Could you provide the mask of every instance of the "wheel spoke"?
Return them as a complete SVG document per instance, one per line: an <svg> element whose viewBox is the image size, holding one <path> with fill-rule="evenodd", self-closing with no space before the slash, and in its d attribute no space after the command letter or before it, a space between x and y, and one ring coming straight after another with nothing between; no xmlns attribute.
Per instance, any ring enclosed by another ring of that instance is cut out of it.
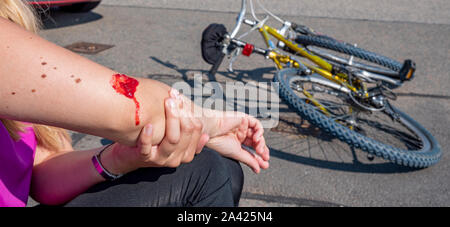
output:
<svg viewBox="0 0 450 227"><path fill-rule="evenodd" d="M323 113L323 107L327 110L329 117L333 120L351 128L351 129L358 128L366 134L365 136L375 139L384 141L384 143L397 147L398 146L410 150L414 150L420 148L422 143L411 131L392 119L386 113L379 111L369 113L362 111L357 108L352 108L350 104L346 101L348 95L334 89L310 82L298 80L291 83L290 87L297 92L297 96L304 100L309 100L312 108ZM407 129L409 133L399 129L400 125L403 129ZM305 90L310 97L306 97L304 93ZM384 113L383 117L379 116ZM360 113L367 113L362 115Z"/></svg>

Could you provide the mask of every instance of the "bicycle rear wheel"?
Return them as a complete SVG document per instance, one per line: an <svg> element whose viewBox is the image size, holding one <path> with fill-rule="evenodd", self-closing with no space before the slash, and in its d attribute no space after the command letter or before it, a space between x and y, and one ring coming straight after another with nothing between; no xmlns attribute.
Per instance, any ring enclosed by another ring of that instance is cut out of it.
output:
<svg viewBox="0 0 450 227"><path fill-rule="evenodd" d="M393 106L391 110L395 111L397 119L392 119L388 114L381 111L375 113L369 113L359 112L352 105L347 94L337 89L312 82L305 76L298 76L298 69L290 68L281 70L277 73L274 79L278 84L281 97L289 103L301 116L312 124L327 132L353 147L359 148L364 151L392 162L402 165L417 168L424 168L432 165L436 163L440 160L441 154L440 147L435 138L423 127L413 119ZM303 90L307 90L309 94L313 95L314 102L319 103L327 109L328 113L326 114L319 108L311 103L311 98L304 95ZM348 126L350 116L354 121L353 130Z"/></svg>

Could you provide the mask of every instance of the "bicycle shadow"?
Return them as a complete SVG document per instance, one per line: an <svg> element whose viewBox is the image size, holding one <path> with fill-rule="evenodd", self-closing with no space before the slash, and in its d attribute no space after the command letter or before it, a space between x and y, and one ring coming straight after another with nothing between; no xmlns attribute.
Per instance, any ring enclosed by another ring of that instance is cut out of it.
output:
<svg viewBox="0 0 450 227"><path fill-rule="evenodd" d="M333 170L340 171L360 173L376 173L387 174L398 173L413 172L418 170L416 169L387 162L385 163L379 163L367 164L362 162L357 158L356 152L354 148L348 147L352 154L356 158L351 162L341 162L326 160L316 159L298 155L276 149L269 147L271 156L281 159L296 163L315 167L320 168Z"/></svg>
<svg viewBox="0 0 450 227"><path fill-rule="evenodd" d="M271 82L271 79L262 78L262 74L274 74L277 70L273 67L265 67L252 70L236 70L232 73L227 71L218 71L217 74L220 74L222 77L230 79L234 81L245 82L244 78L254 80L257 82ZM189 73L194 72L200 73L207 76L208 81L218 81L217 75L210 75L209 70L195 69L183 69L174 64L169 61L165 61L153 56L148 57L158 63L166 67L174 70L178 72L187 83L191 82L192 78L191 79Z"/></svg>
<svg viewBox="0 0 450 227"><path fill-rule="evenodd" d="M366 173L382 173L384 174L410 172L418 170L416 169L402 166L388 162L381 161L377 159L376 162L368 161L361 159L366 153L353 148L324 132L312 125L304 124L305 121L283 100L281 100L279 111L280 115L279 121L279 125L289 125L288 133L274 130L266 130L268 137L267 142L270 150L271 156L287 161L308 166L339 171ZM250 70L237 70L233 73L226 71L219 71L220 77L236 81L245 82L250 80L258 82L270 82L272 79L263 78L262 74L274 74L277 70L273 67L267 67ZM192 87L194 83L191 72L198 72L206 76L209 81L217 81L217 76L208 75L208 71L205 70L180 68L176 65L168 61L163 61L153 56L149 58L166 67L174 70L180 74L182 79ZM290 120L293 116L300 119L294 122ZM159 79L167 81L164 77ZM152 79L152 74L147 76ZM291 117L283 118L283 115Z"/></svg>
<svg viewBox="0 0 450 227"><path fill-rule="evenodd" d="M291 119L280 118L279 126L270 130L266 135L268 139L268 144L272 158L274 157L296 163L321 168L340 171L364 173L382 173L387 174L394 173L411 172L418 169L397 165L369 155L359 149L356 149L341 141L329 134L310 124L305 120L297 116L299 120L295 122ZM282 128L282 130L273 130L278 128ZM286 128L287 124L291 127Z"/></svg>

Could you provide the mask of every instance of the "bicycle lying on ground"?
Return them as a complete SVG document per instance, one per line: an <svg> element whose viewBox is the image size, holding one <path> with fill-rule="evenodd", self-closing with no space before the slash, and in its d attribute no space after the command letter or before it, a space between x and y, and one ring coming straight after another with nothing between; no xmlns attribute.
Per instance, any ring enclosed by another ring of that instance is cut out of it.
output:
<svg viewBox="0 0 450 227"><path fill-rule="evenodd" d="M231 56L229 71L233 71L232 65L240 54L247 56L255 53L273 61L278 71L274 77L280 96L306 120L351 146L398 164L416 168L423 168L437 163L441 156L440 146L432 135L416 121L390 103L398 98L392 90L413 79L415 71L415 63L411 60L405 60L403 64L394 60L318 33L306 26L283 20L269 11L257 1L258 6L268 14L263 20L258 19L254 10L253 0L242 0L242 7L235 27L230 34L222 24L211 24L204 30L202 38L202 58L211 65L210 75L215 75L225 56ZM267 46L266 50L241 40L255 29L260 32ZM282 28L278 30L265 24L270 17L274 18L282 24ZM251 29L237 37L242 24L250 25ZM248 2L254 20L245 19ZM270 36L276 39L276 44L271 40Z"/></svg>

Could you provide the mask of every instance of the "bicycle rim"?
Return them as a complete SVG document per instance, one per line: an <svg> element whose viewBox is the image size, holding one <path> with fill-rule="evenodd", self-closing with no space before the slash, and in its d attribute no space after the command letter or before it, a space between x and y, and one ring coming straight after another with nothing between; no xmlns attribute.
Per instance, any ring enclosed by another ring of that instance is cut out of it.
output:
<svg viewBox="0 0 450 227"><path fill-rule="evenodd" d="M401 165L418 168L426 167L437 163L441 156L439 144L429 132L409 116L394 107L393 108L398 115L398 120L394 120L382 111L378 111L378 113L363 113L354 109L355 108L341 91L331 88L323 88L308 86L302 76L296 76L297 69L286 69L280 71L275 78L279 84L280 94L290 105L294 107L303 118L346 143L369 153ZM349 108L358 113L356 117L352 115L353 125L349 119ZM302 89L307 89L308 93L316 100L312 102L310 97L306 97ZM323 113L325 112L316 106L318 102L327 109L329 113Z"/></svg>

